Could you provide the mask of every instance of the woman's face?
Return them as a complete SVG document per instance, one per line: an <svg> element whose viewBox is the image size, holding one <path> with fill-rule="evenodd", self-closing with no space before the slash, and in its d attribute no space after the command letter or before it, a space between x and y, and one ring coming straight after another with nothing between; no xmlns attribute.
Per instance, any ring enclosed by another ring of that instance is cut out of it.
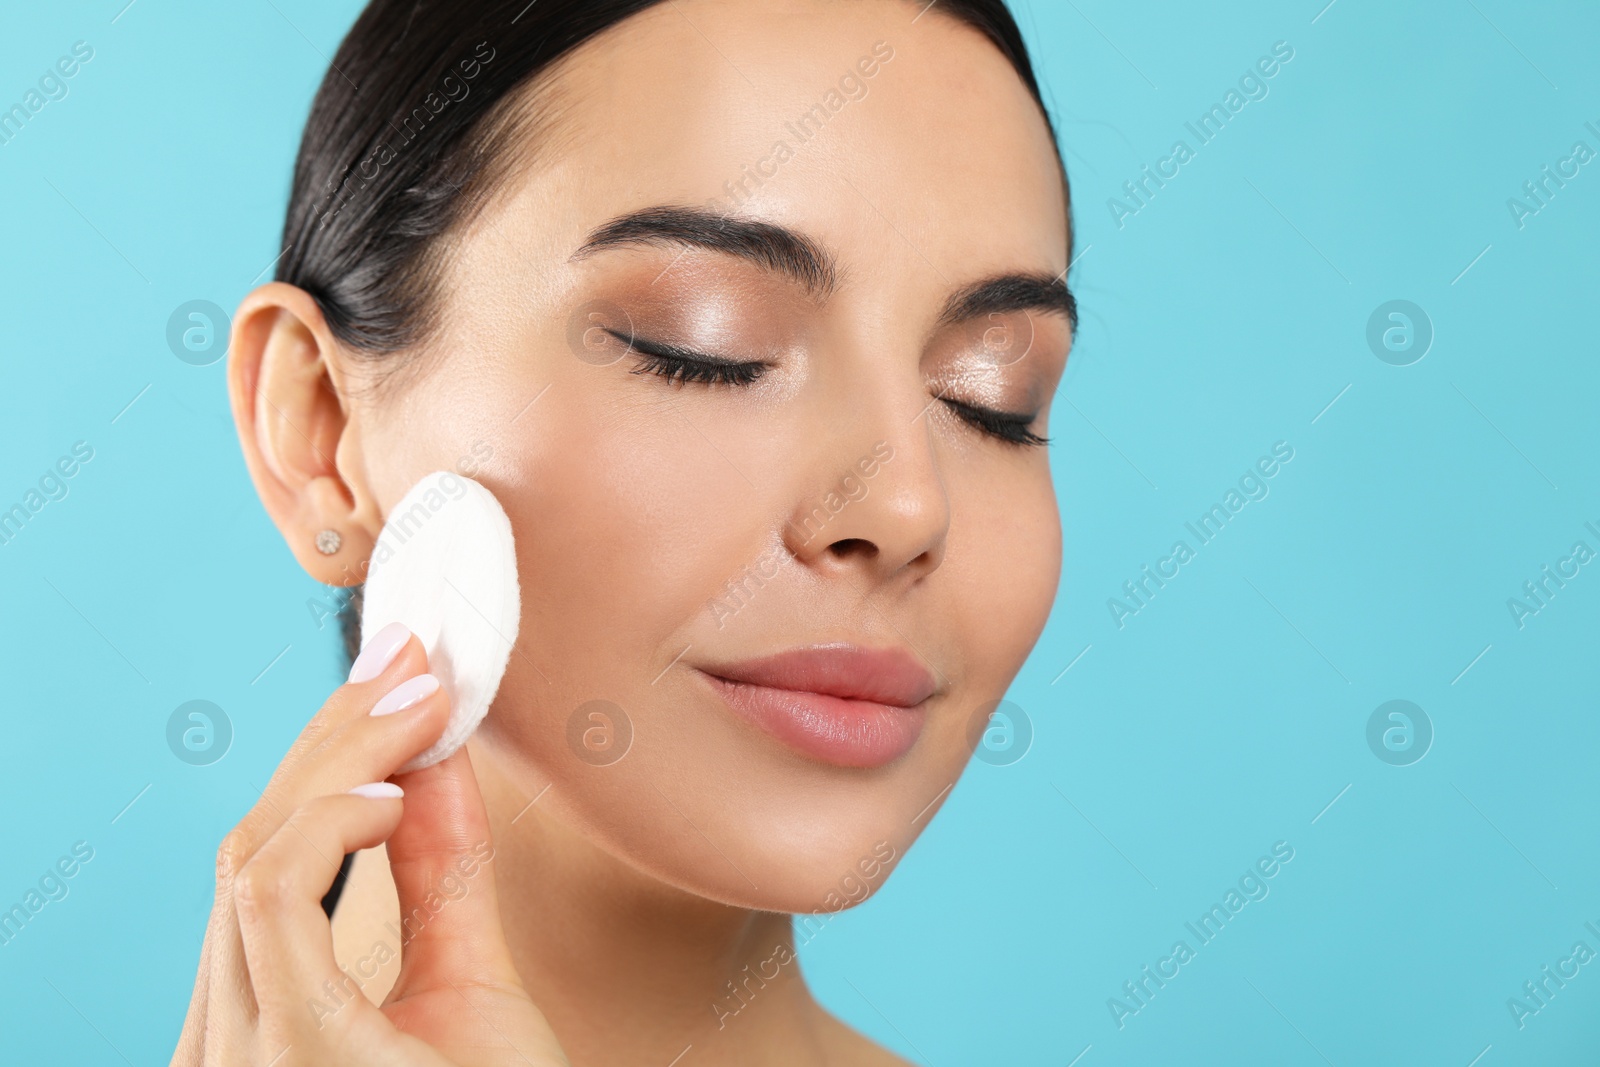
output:
<svg viewBox="0 0 1600 1067"><path fill-rule="evenodd" d="M1043 434L1072 337L1062 301L1067 225L1062 182L1044 120L1011 66L979 33L915 4L675 0L630 19L573 54L543 97L557 118L453 249L444 273L442 334L392 385L355 404L346 446L385 513L423 473L454 467L486 483L506 507L517 538L524 613L516 652L477 744L530 799L551 785L539 808L610 853L663 880L728 904L806 912L861 900L932 816L963 769L987 711L1004 693L1043 628L1059 577L1060 532L1046 449L1005 439ZM825 656L762 675L749 661L812 646L853 646L867 657ZM837 690L830 698L717 680L718 674ZM715 371L672 363L685 354L746 365Z"/></svg>

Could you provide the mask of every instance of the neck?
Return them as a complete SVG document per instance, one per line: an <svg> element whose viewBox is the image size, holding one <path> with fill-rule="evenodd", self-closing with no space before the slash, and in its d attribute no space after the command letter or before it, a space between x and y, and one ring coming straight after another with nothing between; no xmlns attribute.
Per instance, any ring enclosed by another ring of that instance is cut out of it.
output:
<svg viewBox="0 0 1600 1067"><path fill-rule="evenodd" d="M816 1045L820 1011L799 974L789 915L736 908L684 892L623 863L526 800L486 752L473 754L493 823L497 885L507 940L529 993L550 1020L574 1064L670 1063L692 1045L694 1064L754 1064L792 1062L795 1046ZM774 1050L789 1050L782 1061Z"/></svg>
<svg viewBox="0 0 1600 1067"><path fill-rule="evenodd" d="M493 872L508 946L529 994L549 1020L574 1066L626 1064L767 1065L821 1062L838 1038L839 1025L815 1002L799 972L790 915L732 907L674 888L618 860L529 802L486 750L473 746L473 762L490 813L494 848ZM356 952L371 944L367 933L398 917L398 905L380 848L358 859L337 911L335 943L341 964L346 962L345 946ZM393 964L363 989L380 1004L398 971Z"/></svg>

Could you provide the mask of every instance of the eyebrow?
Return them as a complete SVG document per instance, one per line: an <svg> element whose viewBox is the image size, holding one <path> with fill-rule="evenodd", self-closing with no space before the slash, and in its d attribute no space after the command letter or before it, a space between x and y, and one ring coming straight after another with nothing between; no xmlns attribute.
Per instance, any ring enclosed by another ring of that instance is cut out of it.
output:
<svg viewBox="0 0 1600 1067"><path fill-rule="evenodd" d="M593 231L571 258L574 262L604 249L635 245L679 245L733 255L786 276L803 286L814 298L825 299L838 287L839 271L831 254L811 239L783 226L718 214L701 208L655 207L617 217Z"/></svg>
<svg viewBox="0 0 1600 1067"><path fill-rule="evenodd" d="M952 295L948 301L939 321L943 327L992 314L1032 310L1065 315L1075 335L1078 325L1077 302L1062 276L1021 273L1002 275L978 282Z"/></svg>
<svg viewBox="0 0 1600 1067"><path fill-rule="evenodd" d="M619 216L594 229L570 259L575 262L606 249L642 245L676 245L733 255L786 276L803 286L814 298L825 299L839 287L839 269L831 253L809 237L781 225L719 214L702 208L657 206ZM1078 324L1077 303L1063 276L1024 272L1003 274L974 283L951 295L938 319L941 327L988 315L1023 310L1065 314L1075 334Z"/></svg>

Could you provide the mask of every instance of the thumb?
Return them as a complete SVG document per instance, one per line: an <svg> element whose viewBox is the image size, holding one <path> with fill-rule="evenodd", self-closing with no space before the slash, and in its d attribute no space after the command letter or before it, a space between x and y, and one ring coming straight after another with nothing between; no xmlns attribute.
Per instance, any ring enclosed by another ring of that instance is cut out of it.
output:
<svg viewBox="0 0 1600 1067"><path fill-rule="evenodd" d="M463 982L522 988L506 945L498 907L493 864L494 854L487 811L465 746L440 763L394 778L405 792L402 821L387 842L387 853L400 905L401 968L390 999L396 999Z"/></svg>

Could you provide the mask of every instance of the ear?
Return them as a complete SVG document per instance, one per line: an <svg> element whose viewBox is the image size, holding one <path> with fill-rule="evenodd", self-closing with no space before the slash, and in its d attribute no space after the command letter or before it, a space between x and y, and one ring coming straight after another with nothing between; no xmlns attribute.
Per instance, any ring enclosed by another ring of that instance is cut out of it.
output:
<svg viewBox="0 0 1600 1067"><path fill-rule="evenodd" d="M353 423L346 385L351 359L333 336L316 301L303 289L274 281L256 289L243 300L234 318L229 351L228 381L231 405L246 464L261 500L300 564L311 576L327 585L348 586L365 581L366 568L382 524L378 509L364 481L359 432ZM338 548L329 554L318 549L318 535L327 529L338 534Z"/></svg>

